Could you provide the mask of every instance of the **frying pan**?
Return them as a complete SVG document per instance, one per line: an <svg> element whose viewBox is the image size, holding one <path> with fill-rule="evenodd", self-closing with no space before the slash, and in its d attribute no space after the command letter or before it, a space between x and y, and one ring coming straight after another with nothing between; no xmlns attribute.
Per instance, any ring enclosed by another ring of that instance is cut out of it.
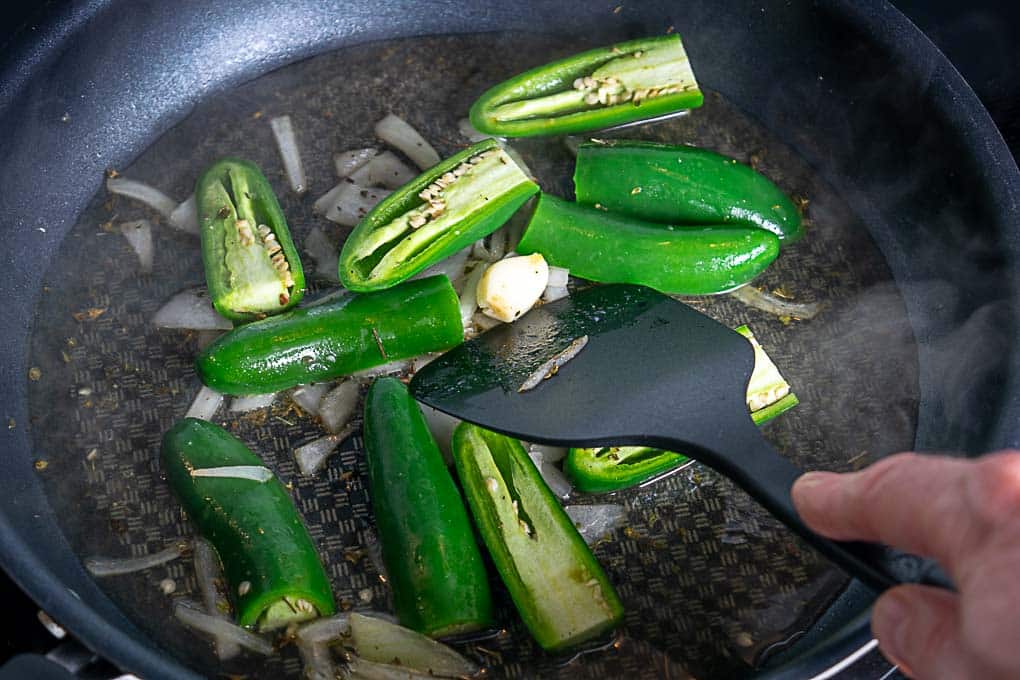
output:
<svg viewBox="0 0 1020 680"><path fill-rule="evenodd" d="M0 542L3 567L42 607L86 643L121 666L147 678L196 677L194 670L173 657L84 572L67 530L67 509L88 498L61 499L33 468L41 442L55 423L29 408L28 370L38 358L38 345L52 328L43 283L60 280L58 250L97 191L106 167L125 167L204 99L284 65L343 46L405 36L517 31L550 35L564 43L604 44L624 37L660 33L672 25L684 36L702 82L759 122L811 164L818 177L837 189L885 260L916 343L916 424L912 446L971 454L1020 443L1020 386L1016 382L1018 357L1010 341L1016 332L1020 175L986 112L955 70L905 18L885 3L647 2L615 9L618 3L523 2L490 7L448 2L325 3L306 1L285 3L198 0L183 4L103 1L71 3L54 10L43 30L24 34L11 50L0 83L0 229L4 235L8 293L0 375L10 427L3 431L4 470L0 498ZM871 595L852 583L796 644L774 660L769 677L808 677L859 648L868 638L866 611ZM824 385L808 387L814 399L825 400ZM831 468L845 467L845 457L828 459ZM848 336L869 331L847 326ZM58 388L54 400L68 399Z"/></svg>

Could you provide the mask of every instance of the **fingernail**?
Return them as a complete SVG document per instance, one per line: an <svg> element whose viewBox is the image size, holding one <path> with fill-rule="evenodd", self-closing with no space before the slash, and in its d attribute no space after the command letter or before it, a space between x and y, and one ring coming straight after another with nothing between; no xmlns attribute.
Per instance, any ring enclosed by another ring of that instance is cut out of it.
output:
<svg viewBox="0 0 1020 680"><path fill-rule="evenodd" d="M913 676L909 666L903 661L903 657L909 614L907 607L900 598L894 595L887 595L878 599L875 605L872 616L873 624L873 632L878 640L881 651L890 661L898 666L904 675Z"/></svg>
<svg viewBox="0 0 1020 680"><path fill-rule="evenodd" d="M824 484L833 477L833 473L826 472L807 472L799 477L795 482L794 486L805 490L812 489Z"/></svg>

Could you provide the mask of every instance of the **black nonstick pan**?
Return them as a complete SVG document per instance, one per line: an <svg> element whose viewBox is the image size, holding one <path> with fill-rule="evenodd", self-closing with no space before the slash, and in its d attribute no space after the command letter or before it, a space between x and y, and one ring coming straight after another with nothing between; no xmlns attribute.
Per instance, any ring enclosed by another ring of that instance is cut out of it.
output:
<svg viewBox="0 0 1020 680"><path fill-rule="evenodd" d="M161 478L156 456L161 433L186 410L198 387L190 362L198 339L151 328L150 315L178 289L203 282L195 244L185 236L158 229L155 272L140 276L123 239L104 230L103 223L150 215L100 188L107 168L150 182L181 201L203 165L225 153L247 156L267 170L300 241L316 223L310 202L332 185L331 153L372 143L372 124L390 110L413 122L444 156L461 146L456 124L481 90L514 72L590 46L673 30L682 35L708 97L706 107L683 119L627 131L626 135L701 143L758 165L787 191L808 201L809 235L758 283L827 304L816 320L787 323L723 297L699 299L700 308L728 323L750 323L803 402L766 431L770 440L806 469L850 469L898 449L917 448L974 454L1020 442L1020 390L1015 353L1020 174L993 124L959 74L903 16L884 3L692 2L595 3L525 2L492 6L447 2L80 2L56 8L38 32L24 32L10 48L0 80L0 209L8 286L0 378L6 399L0 508L0 557L7 572L58 621L119 666L147 678L262 672L263 678L300 673L292 651L266 664L218 668L207 644L174 624L158 581L173 577L180 597L195 587L188 560L136 576L94 581L81 566L83 556L150 553L191 531ZM504 602L505 636L477 643L503 658L491 670L497 677L738 677L812 677L869 642L866 611L872 596L793 538L733 486L695 465L669 479L610 499L627 508L627 526L596 550L628 609L622 645L570 661L540 654ZM270 410L265 420L224 418L288 481L325 559L338 601L384 608L386 592L369 562L355 556L371 528L359 436L347 441L319 479L300 478L290 451L319 431L310 420ZM265 120L286 113L294 118L311 187L305 199L290 194ZM547 191L568 195L571 159L559 139L519 144Z"/></svg>

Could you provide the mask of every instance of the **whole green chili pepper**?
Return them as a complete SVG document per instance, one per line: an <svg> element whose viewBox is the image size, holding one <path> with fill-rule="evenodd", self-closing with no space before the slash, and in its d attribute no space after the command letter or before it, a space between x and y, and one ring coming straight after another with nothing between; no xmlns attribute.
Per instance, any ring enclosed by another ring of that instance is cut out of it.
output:
<svg viewBox="0 0 1020 680"><path fill-rule="evenodd" d="M594 493L608 492L624 489L654 478L687 462L689 458L682 454L649 447L611 447L596 448L571 448L563 464L564 472L579 491ZM747 338L755 349L755 366L748 384L747 397L752 420L759 426L799 404L787 382L746 325L734 329Z"/></svg>
<svg viewBox="0 0 1020 680"><path fill-rule="evenodd" d="M779 253L779 241L775 235L765 230L734 226L699 227L695 226L676 227L653 224L565 201L547 194L542 194L517 249L520 254L541 253L549 264L570 269L571 274L598 282L642 284L668 294L696 295L721 293L747 283L767 268Z"/></svg>
<svg viewBox="0 0 1020 680"><path fill-rule="evenodd" d="M506 137L563 134L593 130L656 117L676 111L701 106L703 98L680 38L675 34L618 43L609 47L594 49L529 70L489 89L471 106L470 115L471 124L483 133Z"/></svg>
<svg viewBox="0 0 1020 680"><path fill-rule="evenodd" d="M334 605L329 582L314 545L285 487L275 476L268 474L265 480L226 476L200 476L203 470L218 468L217 472L230 474L229 468L236 466L264 467L262 461L239 440L224 429L208 421L187 418L178 422L163 436L162 459L168 483L201 535L215 547L223 564L225 578L236 607L238 623L243 626L257 626L264 630L280 627L289 623L332 613Z"/></svg>
<svg viewBox="0 0 1020 680"><path fill-rule="evenodd" d="M493 625L492 603L486 572L464 503L417 404L401 381L391 378L382 378L375 381L368 393L365 404L364 437L373 511L398 618L401 624L427 635L438 637L477 630Z"/></svg>
<svg viewBox="0 0 1020 680"><path fill-rule="evenodd" d="M345 242L339 260L339 276L345 287L357 291L371 291L386 288L402 281L494 231L506 221L538 188L495 140L487 138L431 168L387 197L365 216Z"/></svg>
<svg viewBox="0 0 1020 680"><path fill-rule="evenodd" d="M297 385L328 380L392 361L447 349L462 342L463 334L457 296L446 276L436 276L407 282L393 289L364 295L348 295L330 303L304 308L235 328L204 349L196 359L197 372L205 384L227 394L254 394L274 392Z"/></svg>
<svg viewBox="0 0 1020 680"><path fill-rule="evenodd" d="M597 140L579 145L574 180L578 204L598 205L605 210L648 221L672 224L727 224L762 228L776 234L784 244L798 240L802 236L801 216L792 201L770 180L750 167L713 151L687 146L675 146L643 141L611 140Z"/></svg>
<svg viewBox="0 0 1020 680"><path fill-rule="evenodd" d="M493 560L524 622L535 639L547 651L561 650L595 637L619 624L623 614L623 607L610 582L573 524L547 486L520 442L463 422L454 432L453 449L456 468L476 524Z"/></svg>
<svg viewBox="0 0 1020 680"><path fill-rule="evenodd" d="M234 321L244 322L281 312L297 304L304 294L305 281L299 256L291 238L284 216L270 185L257 166L247 161L228 158L215 163L199 177L195 193L206 278L213 305L220 314Z"/></svg>

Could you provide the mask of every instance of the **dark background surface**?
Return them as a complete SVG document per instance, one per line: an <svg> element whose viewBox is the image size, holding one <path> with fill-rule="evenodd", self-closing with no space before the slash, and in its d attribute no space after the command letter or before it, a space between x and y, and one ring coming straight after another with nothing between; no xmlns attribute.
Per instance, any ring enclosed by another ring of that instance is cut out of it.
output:
<svg viewBox="0 0 1020 680"><path fill-rule="evenodd" d="M1020 158L1020 3L1006 1L978 0L963 3L940 0L899 0L892 3L906 14L947 56L971 85L1000 129L1015 158ZM37 607L0 572L0 595L5 603L7 630L0 640L0 663L19 653L49 651L56 642L37 620ZM12 35L19 31L35 32L48 7L67 0L55 0L51 3L18 3L5 7L0 13L0 62L8 57L6 47ZM876 677L872 673L856 674L852 677Z"/></svg>

